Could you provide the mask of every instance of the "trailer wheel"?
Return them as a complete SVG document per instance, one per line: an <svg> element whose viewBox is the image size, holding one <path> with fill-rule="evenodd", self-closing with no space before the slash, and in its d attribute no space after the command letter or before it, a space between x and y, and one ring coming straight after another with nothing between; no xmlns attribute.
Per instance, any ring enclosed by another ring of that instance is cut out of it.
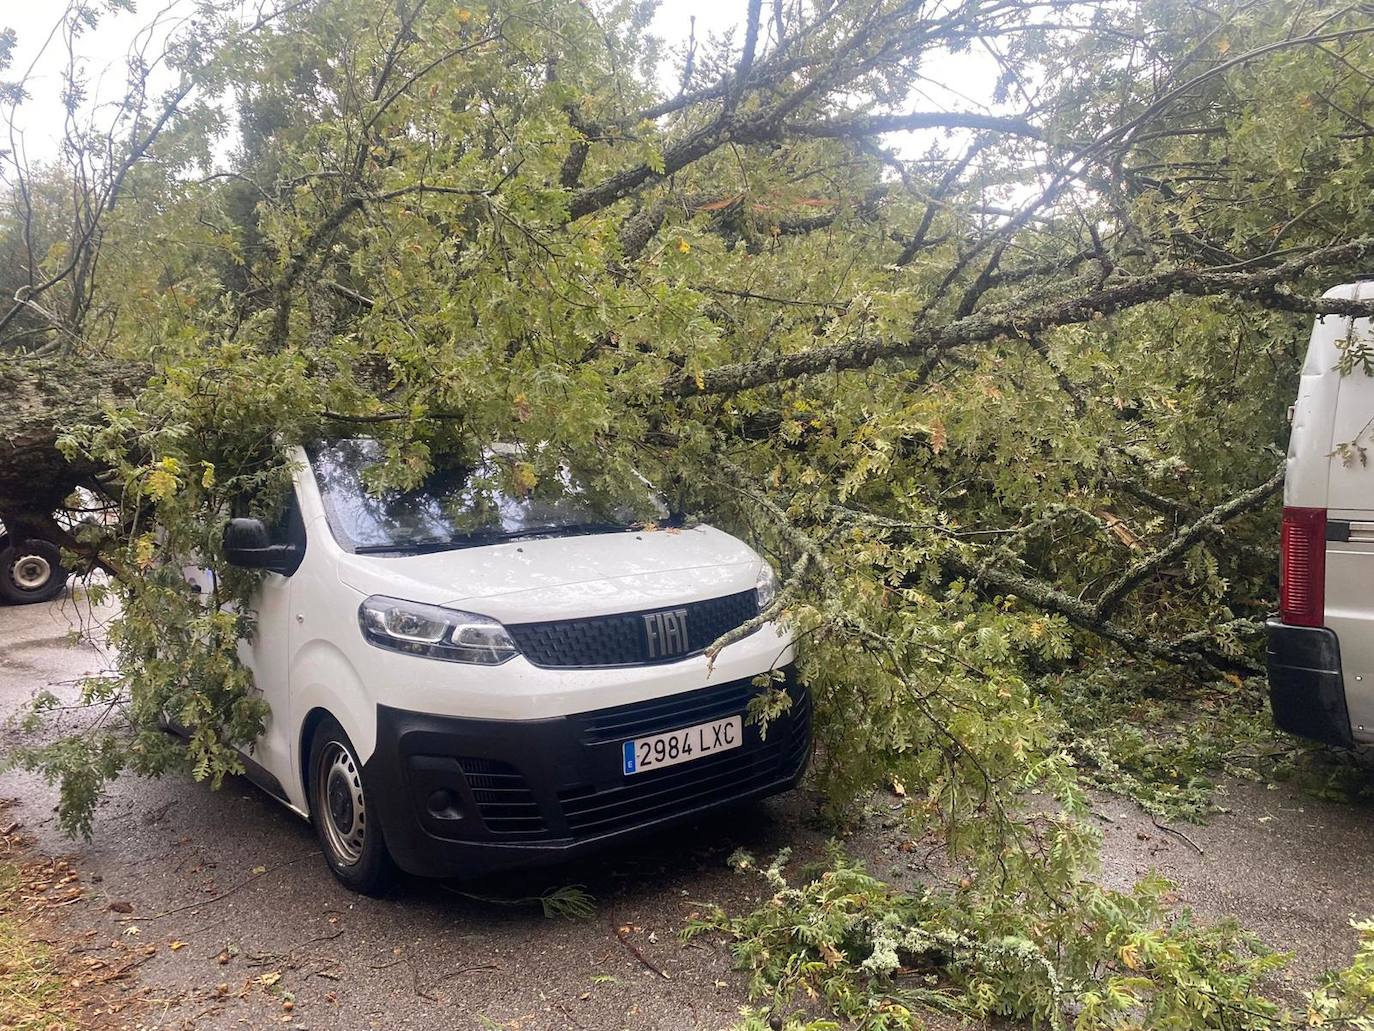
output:
<svg viewBox="0 0 1374 1031"><path fill-rule="evenodd" d="M47 541L31 538L7 544L0 552L0 599L15 604L37 603L49 600L59 594L65 586L68 574L61 562L60 548Z"/></svg>

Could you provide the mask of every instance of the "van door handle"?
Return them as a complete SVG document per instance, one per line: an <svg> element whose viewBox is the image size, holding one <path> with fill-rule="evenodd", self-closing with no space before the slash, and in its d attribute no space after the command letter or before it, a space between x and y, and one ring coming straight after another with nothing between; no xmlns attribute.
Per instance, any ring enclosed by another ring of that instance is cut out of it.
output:
<svg viewBox="0 0 1374 1031"><path fill-rule="evenodd" d="M1349 540L1353 542L1374 542L1374 522L1362 521L1350 521L1349 526Z"/></svg>

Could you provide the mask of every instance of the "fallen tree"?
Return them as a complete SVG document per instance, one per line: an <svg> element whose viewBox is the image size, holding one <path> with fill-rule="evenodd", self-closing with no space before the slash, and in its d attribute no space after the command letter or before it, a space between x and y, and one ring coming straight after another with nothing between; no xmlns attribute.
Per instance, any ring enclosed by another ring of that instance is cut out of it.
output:
<svg viewBox="0 0 1374 1031"><path fill-rule="evenodd" d="M139 363L115 359L66 355L41 357L29 356L0 358L0 395L6 399L0 411L0 520L14 531L50 539L58 543L50 516L78 486L91 483L108 469L77 454L71 460L59 449L59 439L67 428L101 422L106 410L129 405L148 378L149 368Z"/></svg>
<svg viewBox="0 0 1374 1031"><path fill-rule="evenodd" d="M64 168L35 172L10 152L12 301L0 314L7 450L0 458L0 518L71 545L46 515L77 484L101 484L157 526L170 560L181 537L202 549L232 494L270 480L279 444L339 430L382 434L398 450L397 483L422 472L426 455L476 439L540 439L555 453L596 447L611 478L635 466L690 485L731 452L755 497L789 498L759 530L797 558L789 538L827 521L802 498L826 476L833 502L903 542L882 578L910 592L946 573L986 594L1010 595L1135 654L1246 673L1254 664L1238 634L1257 612L1217 611L1236 581L1261 598L1273 580L1267 560L1223 529L1273 496L1272 449L1287 388L1277 376L1246 401L1247 453L1231 439L1242 420L1186 444L1164 430L1170 389L1229 389L1215 370L1149 370L1151 341L1171 355L1242 348L1226 319L1294 341L1300 316L1366 314L1369 304L1320 299L1312 285L1360 266L1372 243L1309 175L1246 209L1226 199L1268 172L1274 154L1241 154L1246 84L1305 60L1315 81L1338 91L1366 48L1367 26L1334 18L1307 32L1269 11L1193 10L1192 30L1234 34L1224 53L1154 50L1158 82L1118 76L1123 98L1106 110L1090 50L1130 52L1187 35L1103 34L1074 9L953 4L934 13L908 4L863 3L769 19L750 6L744 42L721 40L672 98L630 70L643 25L572 10L535 19L498 9L461 17L413 3L385 19L368 45L323 26L338 3L268 9L250 26L213 18L134 64L120 121L104 133L72 119ZM1001 110L899 110L876 93L855 105L876 73L914 85L923 60L976 42L991 46L1008 74L1021 61L1064 59L1076 71L1038 100ZM212 86L252 81L240 113L244 145L234 168L204 175L205 133L219 122ZM1057 503L1084 514L1109 509L1124 539L1093 525L1087 554L1069 562L1054 545ZM1311 168L1367 136L1360 120L1333 110L1325 147L1304 157ZM287 85L270 64L310 70L344 61L348 87ZM727 518L750 518L736 495L694 488L696 503ZM887 150L886 133L941 132L907 155ZM122 539L124 570L146 566L147 537ZM1160 626L1143 633L1121 611L1155 604ZM176 80L156 93L145 69L162 60ZM544 134L491 142L511 126L540 125ZM77 188L64 214L53 179ZM993 487L949 491L970 476ZM1187 321L1210 320L1214 342ZM321 151L318 124L338 135Z"/></svg>

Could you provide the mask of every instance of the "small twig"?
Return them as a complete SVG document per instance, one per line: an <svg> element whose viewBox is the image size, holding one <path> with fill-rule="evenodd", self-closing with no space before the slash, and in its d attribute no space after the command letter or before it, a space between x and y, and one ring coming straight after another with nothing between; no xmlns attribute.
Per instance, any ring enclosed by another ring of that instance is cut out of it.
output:
<svg viewBox="0 0 1374 1031"><path fill-rule="evenodd" d="M561 1004L556 1004L556 1008L575 1026L581 1028L586 1027L573 1013L569 1008Z"/></svg>
<svg viewBox="0 0 1374 1031"><path fill-rule="evenodd" d="M128 923L137 921L144 923L163 919L169 916L193 910L219 901L235 893L251 883L286 867L322 854L317 850L265 869L260 873L252 875L219 894L196 902L166 910L154 915L144 917L132 916L121 917L119 922Z"/></svg>
<svg viewBox="0 0 1374 1031"><path fill-rule="evenodd" d="M671 980L671 976L645 956L641 950L633 943L612 916L610 924L617 939L645 968L667 980Z"/></svg>
<svg viewBox="0 0 1374 1031"><path fill-rule="evenodd" d="M1178 836L1196 851L1199 856L1204 856L1204 850L1184 832L1160 823L1158 819L1151 815L1151 820L1155 827L1162 831Z"/></svg>

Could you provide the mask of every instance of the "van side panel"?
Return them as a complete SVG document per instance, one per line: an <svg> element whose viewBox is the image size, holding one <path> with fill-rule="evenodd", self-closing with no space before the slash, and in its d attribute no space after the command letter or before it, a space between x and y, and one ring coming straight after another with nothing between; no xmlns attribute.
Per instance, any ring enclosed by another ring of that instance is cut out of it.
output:
<svg viewBox="0 0 1374 1031"><path fill-rule="evenodd" d="M1358 741L1374 743L1374 614L1370 611L1374 602L1374 543L1333 543L1328 543L1326 585L1326 624L1338 637L1346 699L1353 737Z"/></svg>
<svg viewBox="0 0 1374 1031"><path fill-rule="evenodd" d="M351 662L333 643L322 637L310 637L297 648L291 673L293 724L298 728L302 727L308 714L315 709L323 709L335 718L348 736L360 761L365 762L374 749L376 740L376 702L358 676ZM293 786L303 790L305 774L299 754L293 770Z"/></svg>
<svg viewBox="0 0 1374 1031"><path fill-rule="evenodd" d="M1374 449L1371 421L1374 417L1374 377L1357 368L1348 375L1330 372L1337 385L1330 444L1327 449L1327 544L1325 590L1325 625L1337 634L1352 733L1357 741L1374 741L1374 464L1362 463L1353 447L1343 456L1337 452L1342 444ZM1331 343L1330 364L1339 359L1338 344L1350 333L1367 338L1371 332L1370 320L1331 320L1344 328ZM1358 284L1366 293L1374 292L1374 284Z"/></svg>
<svg viewBox="0 0 1374 1031"><path fill-rule="evenodd" d="M1341 378L1336 370L1339 353L1337 345L1347 331L1348 319L1327 317L1316 320L1302 370L1298 395L1293 411L1286 467L1284 494L1284 506L1327 508L1331 444ZM1327 296L1349 293L1349 287L1331 291Z"/></svg>

